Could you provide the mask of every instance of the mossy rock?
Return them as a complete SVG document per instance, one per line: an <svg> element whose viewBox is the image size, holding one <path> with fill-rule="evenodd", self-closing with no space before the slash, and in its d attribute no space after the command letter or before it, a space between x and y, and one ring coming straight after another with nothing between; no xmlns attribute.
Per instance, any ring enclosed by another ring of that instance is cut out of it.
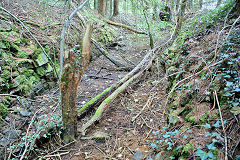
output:
<svg viewBox="0 0 240 160"><path fill-rule="evenodd" d="M48 63L48 58L47 57L40 48L39 48L35 50L33 54L33 57L32 57L34 61L34 65L37 67L41 66L47 63Z"/></svg>

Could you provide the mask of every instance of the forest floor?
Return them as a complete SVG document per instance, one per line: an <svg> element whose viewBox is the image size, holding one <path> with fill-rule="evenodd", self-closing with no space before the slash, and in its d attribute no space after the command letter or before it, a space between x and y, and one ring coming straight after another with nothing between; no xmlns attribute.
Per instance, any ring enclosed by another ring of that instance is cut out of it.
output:
<svg viewBox="0 0 240 160"><path fill-rule="evenodd" d="M207 72L201 69L202 63L197 57L201 57L203 60L210 61L209 55L214 51L218 42L218 33L223 24L219 23L217 27L211 26L206 28L206 32L200 32L185 41L181 49L177 50L173 47L168 49L165 59L169 65L167 70L169 73L165 74L165 68L161 65L160 60L161 53L154 60L152 67L133 83L110 104L104 112L101 119L87 130L87 134L83 136L78 131L78 137L73 143L65 144L62 141L60 135L47 129L42 131L40 127L45 126L49 126L49 122L59 120L59 116L61 112L59 87L57 86L31 99L22 97L13 98L10 111L1 125L1 137L0 144L5 152L5 160L14 157L21 157L24 150L35 143L31 143L29 136L40 134L40 138L35 138L36 142L36 146L29 156L33 159L99 160L105 159L122 160L138 160L156 157L159 155L164 159L169 159L168 151L170 152L174 150L159 152L150 144L155 144L160 138L153 133L157 131L162 135L167 132L172 133L179 130L182 133L175 135L176 145L181 147L184 146L179 153L195 157L196 148L200 146L206 149L206 144L211 142L212 138L205 136L208 131L211 132L212 128L199 127L208 122L212 124L219 122L219 116L212 118L203 118L203 122L199 122L200 118L204 115L210 116L218 111L214 101L214 107L212 100L203 100L205 93L209 88L211 82L197 77L187 79L180 84L190 86L181 93L177 85L173 87L175 93L173 98L169 98L167 94L171 83L169 79L177 73L184 74L183 78L194 75L198 69L204 72L202 75L207 77ZM128 72L117 67L102 55L90 63L84 75L78 88L77 99L77 107L79 108L107 88L125 76ZM122 28L114 28L118 38L112 40L120 45L110 48L106 47L110 55L127 66L131 66L122 56L136 64L140 62L150 49L148 36L137 35ZM227 132L233 137L229 148L234 151L238 147L239 141L239 136L238 129L231 126L239 126L237 118L224 111L222 116L230 121ZM52 36L56 40L52 46L56 47L62 26L57 25L53 27L54 29L41 30L40 27L32 26L32 30L39 35L37 38L43 37L42 43L47 41L46 36L50 39L50 44ZM159 29L159 37L155 35L157 47L167 40L171 31L167 27L164 29ZM90 119L97 108L93 108L90 112L78 119L78 130ZM62 17L65 12L61 7L61 14L53 13L59 16L56 20L54 16L50 17L57 22L61 22ZM186 115L190 114L196 117L196 122L186 121ZM120 15L133 25L136 21L136 17L126 17ZM15 8L15 13L26 17L32 13L22 13ZM217 157L223 157L224 153L221 145ZM166 106L170 108L171 112L168 116L164 115ZM167 142L158 148L167 148L172 146ZM93 136L97 133L103 135L104 139L99 139ZM7 146L14 146L12 145L19 142L18 147L12 149ZM194 102L188 104L190 108L185 107L187 100ZM107 24L102 25L102 21L98 20L100 26L108 27ZM167 104L166 101L172 102L171 109ZM7 135L11 141L6 141L4 135ZM46 19L46 23L39 26L47 26L49 22ZM173 124L174 125L166 130L162 129ZM188 109L197 108L192 112ZM16 37L11 41L17 41ZM181 69L189 71L185 73ZM100 36L104 36L103 32ZM60 131L58 127L56 131Z"/></svg>
<svg viewBox="0 0 240 160"><path fill-rule="evenodd" d="M100 131L107 134L111 138L108 138L104 141L99 142L93 139L87 140L81 140L81 136L78 137L77 142L61 149L68 150L69 154L63 156L63 159L82 160L87 159L91 160L110 159L132 159L135 152L139 151L146 156L152 154L153 148L148 145L157 140L153 133L153 132L158 130L166 124L163 118L163 108L166 98L165 83L156 83L156 81L164 77L164 72L160 66L153 66L151 71L146 72L135 82L128 87L127 90L114 100L104 113L102 119L95 125L91 127L87 133L86 137L90 137L95 133ZM77 105L79 106L84 104L110 86L125 76L128 72L119 70L108 60L103 55L89 65L79 86L78 91ZM125 31L120 28L119 32L123 38L121 42L121 47L118 46L109 50L110 55L112 56L122 63L127 65L125 61L118 55L120 51L124 54L125 58L136 64L140 62L150 48L148 44L148 37L139 37L138 35ZM91 112L78 121L78 127L79 129L90 119L94 112ZM42 95L44 97L50 97L58 95L58 91L55 89L46 94Z"/></svg>

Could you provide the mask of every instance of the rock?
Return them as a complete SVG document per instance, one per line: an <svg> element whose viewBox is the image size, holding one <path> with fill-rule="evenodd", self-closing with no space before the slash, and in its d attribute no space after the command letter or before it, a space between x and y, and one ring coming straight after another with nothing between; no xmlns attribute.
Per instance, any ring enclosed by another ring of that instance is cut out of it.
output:
<svg viewBox="0 0 240 160"><path fill-rule="evenodd" d="M4 147L8 145L9 143L9 142L6 138L2 138L0 141L0 145Z"/></svg>
<svg viewBox="0 0 240 160"><path fill-rule="evenodd" d="M32 114L31 113L25 110L20 110L20 114L24 117L28 117Z"/></svg>
<svg viewBox="0 0 240 160"><path fill-rule="evenodd" d="M145 157L143 153L139 151L137 151L136 153L135 151L134 157L133 155L132 160L143 160L144 158Z"/></svg>
<svg viewBox="0 0 240 160"><path fill-rule="evenodd" d="M37 56L34 60L36 62L34 63L36 67L38 67L43 65L47 63L48 63L48 59L46 55L43 53L42 53L38 55Z"/></svg>
<svg viewBox="0 0 240 160"><path fill-rule="evenodd" d="M5 116L5 121L9 122L10 120L11 119L7 116L6 118Z"/></svg>
<svg viewBox="0 0 240 160"><path fill-rule="evenodd" d="M169 154L165 153L167 152L162 151L157 154L156 155L154 158L154 160L168 160L169 158Z"/></svg>

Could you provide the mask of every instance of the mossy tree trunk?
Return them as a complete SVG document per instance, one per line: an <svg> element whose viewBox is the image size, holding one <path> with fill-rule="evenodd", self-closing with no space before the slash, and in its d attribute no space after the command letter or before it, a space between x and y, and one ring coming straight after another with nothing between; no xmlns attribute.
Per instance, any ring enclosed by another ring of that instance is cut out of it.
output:
<svg viewBox="0 0 240 160"><path fill-rule="evenodd" d="M75 140L76 135L77 131L77 118L76 103L77 89L78 87L85 70L86 69L89 62L90 56L90 44L91 40L92 26L88 23L87 26L83 39L82 46L82 52L78 52L78 50L72 50L68 52L66 52L63 58L64 60L64 64L63 72L61 76L61 82L60 86L61 92L61 99L62 115L63 127L64 125L63 138L64 142L68 143L74 140Z"/></svg>

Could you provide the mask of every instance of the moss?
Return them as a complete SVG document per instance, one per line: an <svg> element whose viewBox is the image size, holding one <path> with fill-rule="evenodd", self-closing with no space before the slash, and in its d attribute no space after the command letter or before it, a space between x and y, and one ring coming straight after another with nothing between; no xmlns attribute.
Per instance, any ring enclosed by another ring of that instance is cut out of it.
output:
<svg viewBox="0 0 240 160"><path fill-rule="evenodd" d="M191 116L190 118L189 116L189 120L188 118L189 122L193 125L196 124L196 116Z"/></svg>
<svg viewBox="0 0 240 160"><path fill-rule="evenodd" d="M199 122L204 122L208 119L208 115L209 113L208 112L206 113L205 114L201 116L199 120L201 121Z"/></svg>
<svg viewBox="0 0 240 160"><path fill-rule="evenodd" d="M37 73L40 77L45 76L46 72L45 74L45 71L43 67L38 67L37 69Z"/></svg>
<svg viewBox="0 0 240 160"><path fill-rule="evenodd" d="M0 103L0 116L1 118L7 115L7 108L4 103Z"/></svg>
<svg viewBox="0 0 240 160"><path fill-rule="evenodd" d="M28 57L28 55L26 51L18 51L16 55L16 57L20 58L24 58L27 59Z"/></svg>
<svg viewBox="0 0 240 160"><path fill-rule="evenodd" d="M28 79L33 83L35 83L40 81L40 79L36 74L35 76L32 76Z"/></svg>
<svg viewBox="0 0 240 160"><path fill-rule="evenodd" d="M185 145L181 153L183 154L181 155L189 155L192 148L192 145L188 143L188 144Z"/></svg>

